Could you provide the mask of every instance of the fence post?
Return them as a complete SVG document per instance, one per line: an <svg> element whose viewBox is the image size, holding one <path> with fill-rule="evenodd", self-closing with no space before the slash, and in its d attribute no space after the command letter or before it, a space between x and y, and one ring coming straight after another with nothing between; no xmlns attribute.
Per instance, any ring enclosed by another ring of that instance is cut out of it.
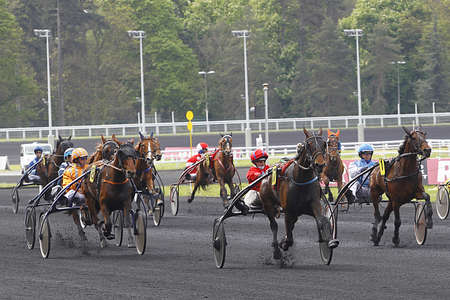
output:
<svg viewBox="0 0 450 300"><path fill-rule="evenodd" d="M123 126L122 129L122 134L124 137L126 133L125 129L125 126Z"/></svg>
<svg viewBox="0 0 450 300"><path fill-rule="evenodd" d="M23 139L27 138L26 137L26 134L24 129L22 132Z"/></svg>
<svg viewBox="0 0 450 300"><path fill-rule="evenodd" d="M436 125L436 117L435 113L436 115L435 108L435 102L432 103L433 118L433 124Z"/></svg>
<svg viewBox="0 0 450 300"><path fill-rule="evenodd" d="M171 112L172 118L172 133L175 134L176 134L176 130L175 121L174 113L173 111Z"/></svg>
<svg viewBox="0 0 450 300"><path fill-rule="evenodd" d="M297 130L296 121L297 120L293 120L293 130Z"/></svg>
<svg viewBox="0 0 450 300"><path fill-rule="evenodd" d="M109 129L107 126L105 129L105 135L108 136L109 136Z"/></svg>
<svg viewBox="0 0 450 300"><path fill-rule="evenodd" d="M7 129L6 134L6 140L9 140L9 132Z"/></svg>
<svg viewBox="0 0 450 300"><path fill-rule="evenodd" d="M155 113L155 121L156 131L156 135L159 135L159 126L157 122L157 112L155 111L154 115Z"/></svg>
<svg viewBox="0 0 450 300"><path fill-rule="evenodd" d="M417 127L419 125L418 112L418 107L416 102L415 105L415 118Z"/></svg>
<svg viewBox="0 0 450 300"><path fill-rule="evenodd" d="M92 135L92 131L91 127L89 127L88 132L89 137L93 136Z"/></svg>

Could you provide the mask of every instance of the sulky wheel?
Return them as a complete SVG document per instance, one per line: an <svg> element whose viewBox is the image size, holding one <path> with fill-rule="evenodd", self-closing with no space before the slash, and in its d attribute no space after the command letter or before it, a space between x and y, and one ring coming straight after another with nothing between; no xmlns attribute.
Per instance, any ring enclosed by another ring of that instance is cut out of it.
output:
<svg viewBox="0 0 450 300"><path fill-rule="evenodd" d="M319 245L320 255L321 259L324 264L328 265L331 263L333 252L333 247L330 247L330 243L328 242L332 240L332 232L331 223L329 222L324 222L319 230Z"/></svg>
<svg viewBox="0 0 450 300"><path fill-rule="evenodd" d="M438 187L438 191L436 197L436 211L438 216L441 220L445 220L448 216L449 212L449 193L447 189L443 184Z"/></svg>
<svg viewBox="0 0 450 300"><path fill-rule="evenodd" d="M143 215L142 211L138 210L134 215L134 225L135 243L137 251L139 255L143 255L145 253L146 245L146 227L144 213Z"/></svg>
<svg viewBox="0 0 450 300"><path fill-rule="evenodd" d="M113 231L115 238L115 242L114 240L115 245L119 247L122 245L123 237L124 218L123 211L121 210L116 210L112 212L111 216L112 228L112 233Z"/></svg>
<svg viewBox="0 0 450 300"><path fill-rule="evenodd" d="M425 243L427 235L426 218L425 214L424 205L420 203L416 205L415 216L414 231L416 239L418 245L422 245Z"/></svg>
<svg viewBox="0 0 450 300"><path fill-rule="evenodd" d="M11 194L12 199L12 203L13 213L16 214L18 213L19 205L19 200L20 202L18 188L16 185L12 191L12 196Z"/></svg>
<svg viewBox="0 0 450 300"><path fill-rule="evenodd" d="M153 210L153 222L155 226L159 226L162 218L163 210L163 205L161 206L155 206Z"/></svg>
<svg viewBox="0 0 450 300"><path fill-rule="evenodd" d="M216 266L218 268L222 268L224 264L225 260L226 252L226 245L227 245L224 227L223 222L221 223L220 224L217 218L214 222L213 227L213 240L212 238L213 246L213 252L215 260Z"/></svg>
<svg viewBox="0 0 450 300"><path fill-rule="evenodd" d="M31 250L32 249L34 248L35 242L36 221L36 212L34 207L27 207L25 215L25 232L27 248Z"/></svg>
<svg viewBox="0 0 450 300"><path fill-rule="evenodd" d="M172 215L176 216L178 212L179 206L179 191L178 186L171 186L170 195L170 201L172 213Z"/></svg>
<svg viewBox="0 0 450 300"><path fill-rule="evenodd" d="M44 214L41 214L40 221L40 232L39 237L40 251L43 258L48 258L50 252L51 244L51 235L50 226L47 217L44 221Z"/></svg>
<svg viewBox="0 0 450 300"><path fill-rule="evenodd" d="M337 219L337 210L334 215L333 213L333 209L332 204L330 204L324 194L322 194L321 199L321 211L322 215L326 217L330 222L332 232L332 236L336 236L337 225L336 227Z"/></svg>

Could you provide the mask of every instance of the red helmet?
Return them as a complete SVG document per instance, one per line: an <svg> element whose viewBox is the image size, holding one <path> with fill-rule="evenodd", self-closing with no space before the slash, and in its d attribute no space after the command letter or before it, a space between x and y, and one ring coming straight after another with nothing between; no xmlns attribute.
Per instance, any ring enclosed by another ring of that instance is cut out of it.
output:
<svg viewBox="0 0 450 300"><path fill-rule="evenodd" d="M198 144L196 148L197 151L203 153L207 151L208 149L208 144L202 142Z"/></svg>
<svg viewBox="0 0 450 300"><path fill-rule="evenodd" d="M260 160L267 160L268 158L268 153L260 149L258 149L251 153L250 158L253 163Z"/></svg>

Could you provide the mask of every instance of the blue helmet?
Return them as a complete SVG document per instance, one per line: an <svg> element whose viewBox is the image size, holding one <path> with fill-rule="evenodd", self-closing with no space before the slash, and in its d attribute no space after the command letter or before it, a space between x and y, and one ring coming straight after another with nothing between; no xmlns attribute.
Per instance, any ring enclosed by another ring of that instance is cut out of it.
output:
<svg viewBox="0 0 450 300"><path fill-rule="evenodd" d="M41 146L36 146L34 149L34 153L38 152L39 150L42 154L43 150Z"/></svg>
<svg viewBox="0 0 450 300"><path fill-rule="evenodd" d="M75 148L69 148L65 150L64 155L64 160L67 160L68 157L71 156L74 149Z"/></svg>
<svg viewBox="0 0 450 300"><path fill-rule="evenodd" d="M360 158L363 153L368 153L372 155L374 151L374 148L369 144L364 144L360 146L358 150L358 156L359 154Z"/></svg>

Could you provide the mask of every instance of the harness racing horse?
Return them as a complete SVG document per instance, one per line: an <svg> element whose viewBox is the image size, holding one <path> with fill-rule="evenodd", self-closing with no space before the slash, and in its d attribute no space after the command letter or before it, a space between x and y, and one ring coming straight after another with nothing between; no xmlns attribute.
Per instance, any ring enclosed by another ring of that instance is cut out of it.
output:
<svg viewBox="0 0 450 300"><path fill-rule="evenodd" d="M94 162L102 160L106 160L108 161L112 160L115 153L119 147L121 143L121 142L117 140L115 134L113 134L111 140L106 140L102 134L101 137L102 143L97 145L96 150L88 159L88 164L92 164Z"/></svg>
<svg viewBox="0 0 450 300"><path fill-rule="evenodd" d="M333 248L338 246L338 240L330 240L330 235L321 234L326 230L331 231L331 226L328 218L322 215L321 204L320 200L322 191L319 182L318 177L322 170L325 164L325 158L326 144L322 137L322 130L319 131L318 135L311 133L307 130L303 129L306 138L303 144L298 144L297 153L296 157L284 164L277 180L277 185L273 189L272 180L273 174L262 180L260 191L260 197L263 205L263 209L270 222L270 226L273 236L272 246L274 259L281 259L281 254L280 247L286 251L289 247L293 245L293 236L292 232L295 224L299 216L306 214L315 218L319 234L319 242L328 242L328 247ZM286 237L278 244L277 237L278 226L275 219L279 214L279 204L283 208L284 214Z"/></svg>
<svg viewBox="0 0 450 300"><path fill-rule="evenodd" d="M155 192L155 187L152 169L153 167L153 161L155 160L159 161L162 157L159 140L155 137L153 137L153 131L149 137L146 137L139 131L140 141L135 147L137 154L136 173L134 178L137 188L146 192L143 194L149 195L153 194L160 195L156 190ZM157 205L162 205L163 203L161 199L158 198ZM144 196L144 201L145 199L148 208L148 198Z"/></svg>
<svg viewBox="0 0 450 300"><path fill-rule="evenodd" d="M82 187L85 194L89 213L86 224L94 224L98 232L100 241L101 248L106 246L106 239L113 239L115 235L111 233L112 224L110 218L111 212L115 210L123 210L125 224L128 229L128 246L132 243L131 225L130 214L131 202L134 191L130 180L136 172L136 166L135 161L136 155L136 151L131 143L125 143L120 145L116 153L112 162L99 161L90 166L91 169L91 175L89 179L85 179ZM99 222L98 214L101 210L105 222ZM96 172L93 176L92 172Z"/></svg>
<svg viewBox="0 0 450 300"><path fill-rule="evenodd" d="M225 184L227 184L230 190L231 197L235 197L235 189L233 186L233 180L236 170L233 162L232 147L232 134L228 135L221 135L218 144L218 149L213 153L212 166L210 166L211 162L208 155L202 164L201 162L197 167L197 176L195 182L194 188L188 201L189 203L193 201L196 191L200 186L203 190L210 183L212 177L217 180L220 186L220 196L223 202L224 207L228 207L228 199Z"/></svg>
<svg viewBox="0 0 450 300"><path fill-rule="evenodd" d="M385 170L385 175L380 172L380 166L376 167L370 177L370 197L373 203L375 220L373 224L371 240L376 247L378 245L384 231L386 223L392 211L394 211L394 235L392 241L394 246L398 246L400 242L399 235L399 230L401 223L399 211L400 206L411 201L413 198L426 200L425 212L427 223L427 228L432 228L432 211L429 194L425 192L422 182L422 174L420 171L420 161L421 161L431 156L431 149L426 140L426 134L422 129L409 131L406 127L402 127L406 134L404 141L398 150L399 155L386 165ZM384 192L387 196L389 202L381 219L379 208L379 203ZM424 156L419 162L417 159L418 155Z"/></svg>
<svg viewBox="0 0 450 300"><path fill-rule="evenodd" d="M339 136L340 132L339 130L335 133L329 130L328 131L328 136L326 156L326 161L325 166L321 174L321 180L324 184L325 188L324 192L328 195L328 200L333 203L333 195L329 187L329 183L332 181L336 182L338 187L338 191L340 191L342 187L342 175L344 171L344 165L340 157L339 148Z"/></svg>

